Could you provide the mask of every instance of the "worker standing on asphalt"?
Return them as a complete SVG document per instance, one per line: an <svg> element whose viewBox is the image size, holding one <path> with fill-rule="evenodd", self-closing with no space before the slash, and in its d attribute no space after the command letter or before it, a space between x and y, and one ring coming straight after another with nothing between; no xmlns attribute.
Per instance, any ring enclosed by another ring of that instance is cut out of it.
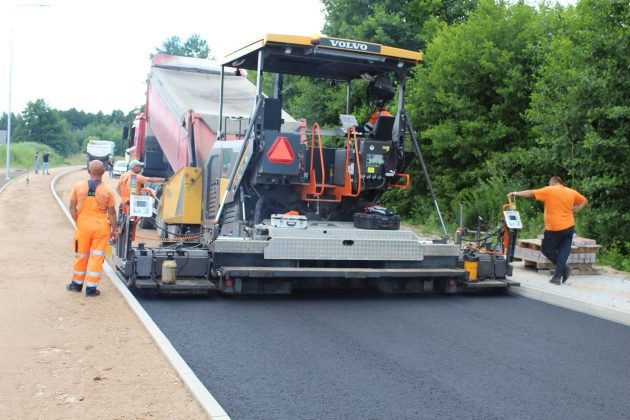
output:
<svg viewBox="0 0 630 420"><path fill-rule="evenodd" d="M545 231L541 247L541 251L556 267L550 283L559 285L567 281L571 273L571 268L566 264L569 256L575 227L574 213L579 211L586 206L588 202L586 198L578 192L563 185L561 177L555 176L549 180L549 186L540 189L519 191L509 193L508 197L522 197L533 198L544 203L544 215Z"/></svg>
<svg viewBox="0 0 630 420"><path fill-rule="evenodd" d="M77 183L71 192L69 210L76 224L76 230L74 238L75 257L73 267L72 280L67 286L68 291L81 292L85 282L86 287L86 296L97 296L101 294L97 289L101 279L106 247L110 239L114 240L118 237L117 222L115 207L116 203L114 191L110 186L102 183L102 177L105 171L105 166L101 161L93 160L88 165L89 180Z"/></svg>
<svg viewBox="0 0 630 420"><path fill-rule="evenodd" d="M121 176L117 185L116 190L121 198L121 215L129 213L129 208L130 198L133 193L135 195L140 193L145 183L150 182L164 182L166 178L154 177L147 177L141 174L142 168L145 164L137 160L132 160L129 165L129 170L122 175Z"/></svg>

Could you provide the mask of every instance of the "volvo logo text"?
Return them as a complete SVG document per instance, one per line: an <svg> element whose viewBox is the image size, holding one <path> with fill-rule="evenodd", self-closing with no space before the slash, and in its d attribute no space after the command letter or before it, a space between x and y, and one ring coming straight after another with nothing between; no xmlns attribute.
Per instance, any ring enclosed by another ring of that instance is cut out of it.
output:
<svg viewBox="0 0 630 420"><path fill-rule="evenodd" d="M346 49L359 50L366 51L368 50L368 46L366 44L354 42L349 42L341 40L337 40L331 39L330 42L333 47L346 48Z"/></svg>
<svg viewBox="0 0 630 420"><path fill-rule="evenodd" d="M343 49L355 51L381 53L381 46L377 44L347 40L330 38L326 38L322 37L319 41L321 47L330 47L338 49Z"/></svg>

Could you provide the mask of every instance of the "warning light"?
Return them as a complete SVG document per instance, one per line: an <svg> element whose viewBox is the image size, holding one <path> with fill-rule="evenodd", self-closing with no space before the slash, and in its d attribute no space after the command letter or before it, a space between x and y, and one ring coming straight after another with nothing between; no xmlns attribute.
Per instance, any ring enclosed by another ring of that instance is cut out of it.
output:
<svg viewBox="0 0 630 420"><path fill-rule="evenodd" d="M294 161L295 157L294 153L287 137L278 136L270 148L267 153L267 157L270 162L276 164L290 164Z"/></svg>

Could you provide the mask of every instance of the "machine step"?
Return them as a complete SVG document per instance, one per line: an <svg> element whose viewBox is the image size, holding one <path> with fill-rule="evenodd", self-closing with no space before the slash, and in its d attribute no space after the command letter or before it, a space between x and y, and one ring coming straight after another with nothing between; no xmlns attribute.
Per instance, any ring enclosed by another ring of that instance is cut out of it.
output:
<svg viewBox="0 0 630 420"><path fill-rule="evenodd" d="M421 277L427 278L444 277L460 277L464 275L465 270L457 268L399 268L381 269L359 268L324 268L302 267L224 267L220 269L225 275L233 278L238 277L271 278L301 278L305 277L352 278L397 278L404 277L408 278Z"/></svg>

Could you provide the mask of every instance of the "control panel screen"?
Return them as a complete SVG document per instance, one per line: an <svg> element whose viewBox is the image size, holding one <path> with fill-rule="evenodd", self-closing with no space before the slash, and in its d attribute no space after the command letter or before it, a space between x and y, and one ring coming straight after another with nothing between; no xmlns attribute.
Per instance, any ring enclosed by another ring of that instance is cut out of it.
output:
<svg viewBox="0 0 630 420"><path fill-rule="evenodd" d="M384 163L384 156L381 154L367 154L366 157L366 165L371 166L383 165Z"/></svg>

